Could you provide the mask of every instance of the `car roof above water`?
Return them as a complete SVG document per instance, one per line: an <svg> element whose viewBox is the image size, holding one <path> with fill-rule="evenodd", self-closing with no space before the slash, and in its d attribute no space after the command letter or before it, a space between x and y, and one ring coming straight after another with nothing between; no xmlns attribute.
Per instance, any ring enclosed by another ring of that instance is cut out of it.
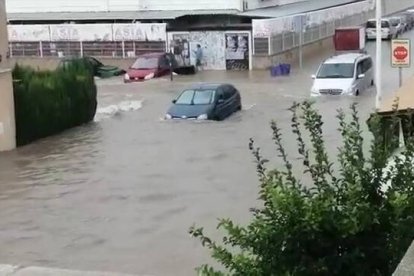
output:
<svg viewBox="0 0 414 276"><path fill-rule="evenodd" d="M191 85L188 89L196 89L205 90L209 89L214 90L221 86L226 85L228 84L220 83L198 83L196 84Z"/></svg>
<svg viewBox="0 0 414 276"><path fill-rule="evenodd" d="M365 54L359 53L345 53L347 54L343 54L335 56L329 58L324 61L324 64L330 64L345 63L349 63L353 64L354 63L358 60L362 58L368 57L370 56Z"/></svg>

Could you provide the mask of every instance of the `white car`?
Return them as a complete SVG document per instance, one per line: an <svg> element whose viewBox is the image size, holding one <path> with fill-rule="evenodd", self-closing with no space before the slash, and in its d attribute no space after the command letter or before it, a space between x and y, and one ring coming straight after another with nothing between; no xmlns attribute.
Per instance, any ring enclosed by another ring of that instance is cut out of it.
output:
<svg viewBox="0 0 414 276"><path fill-rule="evenodd" d="M390 39L395 38L398 36L398 32L397 28L393 25L392 24L390 19L386 18L385 18L381 20L381 35L382 39ZM366 28L366 35L367 39L376 39L376 19L371 19L367 21Z"/></svg>
<svg viewBox="0 0 414 276"><path fill-rule="evenodd" d="M320 65L316 75L313 75L314 82L311 91L311 96L332 95L358 95L369 87L374 85L373 60L369 55L360 53L348 53L331 57L326 60Z"/></svg>
<svg viewBox="0 0 414 276"><path fill-rule="evenodd" d="M397 30L397 34L401 34L405 31L405 27L404 22L403 22L401 17L393 17L391 18L390 19L391 25Z"/></svg>

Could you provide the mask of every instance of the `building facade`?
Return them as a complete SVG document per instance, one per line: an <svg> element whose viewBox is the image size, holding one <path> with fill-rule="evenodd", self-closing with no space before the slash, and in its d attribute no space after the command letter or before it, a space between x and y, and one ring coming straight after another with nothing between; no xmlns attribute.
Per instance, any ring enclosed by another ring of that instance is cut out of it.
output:
<svg viewBox="0 0 414 276"><path fill-rule="evenodd" d="M0 0L0 151L10 150L16 147L15 117L14 110L14 103L12 81L9 61L8 46L8 41L7 22L6 15L5 0Z"/></svg>

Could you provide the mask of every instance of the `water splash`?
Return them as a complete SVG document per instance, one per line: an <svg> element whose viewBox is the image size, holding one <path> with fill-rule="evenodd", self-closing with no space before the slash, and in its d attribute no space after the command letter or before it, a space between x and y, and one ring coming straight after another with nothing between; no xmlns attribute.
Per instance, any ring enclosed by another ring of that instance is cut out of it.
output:
<svg viewBox="0 0 414 276"><path fill-rule="evenodd" d="M110 105L103 107L98 107L95 117L94 122L98 122L104 119L110 118L125 112L135 111L141 108L142 108L142 101L130 100L132 101L123 101L117 104Z"/></svg>

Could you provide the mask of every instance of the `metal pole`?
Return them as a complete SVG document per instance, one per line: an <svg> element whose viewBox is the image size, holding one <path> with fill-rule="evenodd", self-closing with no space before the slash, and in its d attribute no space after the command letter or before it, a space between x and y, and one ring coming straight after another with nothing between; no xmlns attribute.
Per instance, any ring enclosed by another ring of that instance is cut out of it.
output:
<svg viewBox="0 0 414 276"><path fill-rule="evenodd" d="M403 68L401 67L397 68L399 69L399 87L402 87L403 81Z"/></svg>
<svg viewBox="0 0 414 276"><path fill-rule="evenodd" d="M382 21L382 0L376 0L376 69L375 73L376 91L377 91L376 96L376 100L375 105L377 109L380 108L381 103L382 99L382 84L381 80L382 76L381 66L382 56Z"/></svg>
<svg viewBox="0 0 414 276"><path fill-rule="evenodd" d="M304 22L303 17L304 16L300 15L300 19L299 36L299 63L300 69L303 69L303 28Z"/></svg>
<svg viewBox="0 0 414 276"><path fill-rule="evenodd" d="M173 81L173 69L172 62L173 61L169 60L169 64L170 76L170 81Z"/></svg>

